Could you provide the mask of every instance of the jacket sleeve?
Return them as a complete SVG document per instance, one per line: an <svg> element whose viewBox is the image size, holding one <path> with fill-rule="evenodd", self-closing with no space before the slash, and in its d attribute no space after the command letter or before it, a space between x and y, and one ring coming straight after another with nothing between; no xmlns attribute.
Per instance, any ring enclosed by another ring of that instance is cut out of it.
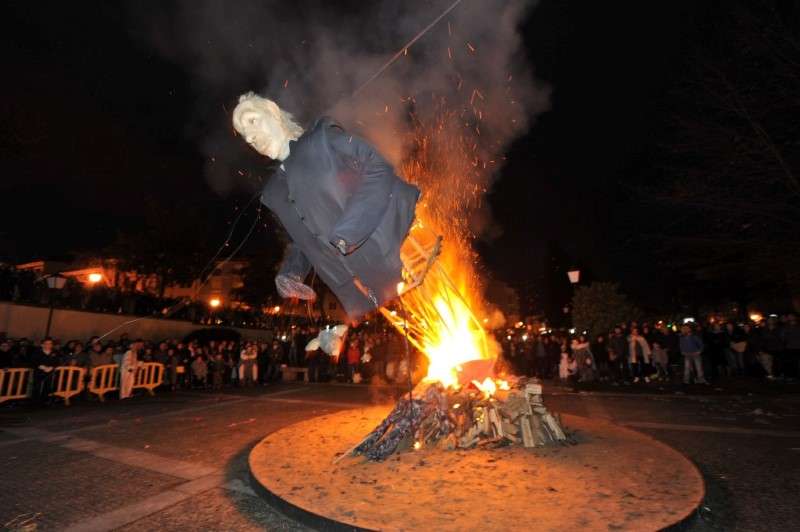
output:
<svg viewBox="0 0 800 532"><path fill-rule="evenodd" d="M335 224L329 236L329 241L337 248L343 240L345 254L351 253L367 240L381 222L388 207L394 182L398 179L393 168L368 142L355 136L351 136L334 126L329 129L330 141L335 151L343 158L350 161L360 177L359 183L345 205L344 211Z"/></svg>
<svg viewBox="0 0 800 532"><path fill-rule="evenodd" d="M310 262L299 247L295 243L291 242L287 247L285 256L279 270L278 275L286 276L298 281L302 282L310 271L312 266Z"/></svg>

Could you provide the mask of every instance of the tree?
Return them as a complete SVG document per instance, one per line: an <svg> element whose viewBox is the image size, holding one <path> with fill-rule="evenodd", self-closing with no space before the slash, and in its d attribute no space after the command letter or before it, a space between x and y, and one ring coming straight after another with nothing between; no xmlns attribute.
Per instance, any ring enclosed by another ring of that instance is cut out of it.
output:
<svg viewBox="0 0 800 532"><path fill-rule="evenodd" d="M796 119L800 111L800 9L793 3L768 0L756 3L739 0L709 16L708 28L701 28L703 46L695 50L685 79L676 86L667 105L675 110L659 157L663 174L656 185L646 187L642 196L650 219L660 224L649 233L659 242L663 257L670 268L705 281L730 279L749 284L768 282L800 286L800 146L800 124Z"/></svg>
<svg viewBox="0 0 800 532"><path fill-rule="evenodd" d="M579 286L575 289L575 293L572 301L573 313L573 321L575 328L581 331L585 330L592 334L606 334L621 322L626 322L637 317L638 313L636 309L618 289L618 285L614 283L597 282L587 286Z"/></svg>

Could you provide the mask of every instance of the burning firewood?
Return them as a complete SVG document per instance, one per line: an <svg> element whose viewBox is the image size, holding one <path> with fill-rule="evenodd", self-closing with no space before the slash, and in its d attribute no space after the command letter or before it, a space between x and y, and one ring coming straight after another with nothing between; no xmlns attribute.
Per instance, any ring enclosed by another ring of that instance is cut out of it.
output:
<svg viewBox="0 0 800 532"><path fill-rule="evenodd" d="M338 458L363 455L370 460L380 461L403 449L436 446L448 450L473 448L477 446L519 444L529 448L564 443L569 440L558 419L547 411L542 402L542 385L524 378L512 380L507 389L489 393L476 387L446 388L439 383L424 383L419 385L410 396L402 397L390 414L358 444Z"/></svg>

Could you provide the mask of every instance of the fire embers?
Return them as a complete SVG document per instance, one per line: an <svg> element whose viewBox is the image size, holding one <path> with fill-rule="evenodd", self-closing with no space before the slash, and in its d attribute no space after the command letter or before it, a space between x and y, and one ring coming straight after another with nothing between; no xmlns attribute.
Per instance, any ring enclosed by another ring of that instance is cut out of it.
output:
<svg viewBox="0 0 800 532"><path fill-rule="evenodd" d="M463 388L457 391L446 389L437 383L420 385L409 402L408 396L400 400L390 415L348 454L363 455L371 460L380 461L396 452L434 446L445 449L467 449L482 446L498 446L521 444L526 447L536 447L570 442L558 418L549 413L543 405L541 384L522 379L509 382L506 390L500 385L491 393L486 392L486 386Z"/></svg>

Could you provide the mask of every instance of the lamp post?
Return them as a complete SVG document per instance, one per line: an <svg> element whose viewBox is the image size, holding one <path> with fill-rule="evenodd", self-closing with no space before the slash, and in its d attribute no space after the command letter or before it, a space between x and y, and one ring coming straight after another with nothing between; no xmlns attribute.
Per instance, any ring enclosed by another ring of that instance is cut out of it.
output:
<svg viewBox="0 0 800 532"><path fill-rule="evenodd" d="M574 299L575 286L579 283L580 279L580 270L576 268L566 272L571 285L571 291ZM563 310L567 316L568 314L570 326L572 323L572 316L570 315L571 311L572 299L569 304L565 306Z"/></svg>
<svg viewBox="0 0 800 532"><path fill-rule="evenodd" d="M54 309L54 293L63 289L67 279L59 274L57 273L48 276L45 278L48 286L49 304L49 311L44 338L49 337L51 326Z"/></svg>

